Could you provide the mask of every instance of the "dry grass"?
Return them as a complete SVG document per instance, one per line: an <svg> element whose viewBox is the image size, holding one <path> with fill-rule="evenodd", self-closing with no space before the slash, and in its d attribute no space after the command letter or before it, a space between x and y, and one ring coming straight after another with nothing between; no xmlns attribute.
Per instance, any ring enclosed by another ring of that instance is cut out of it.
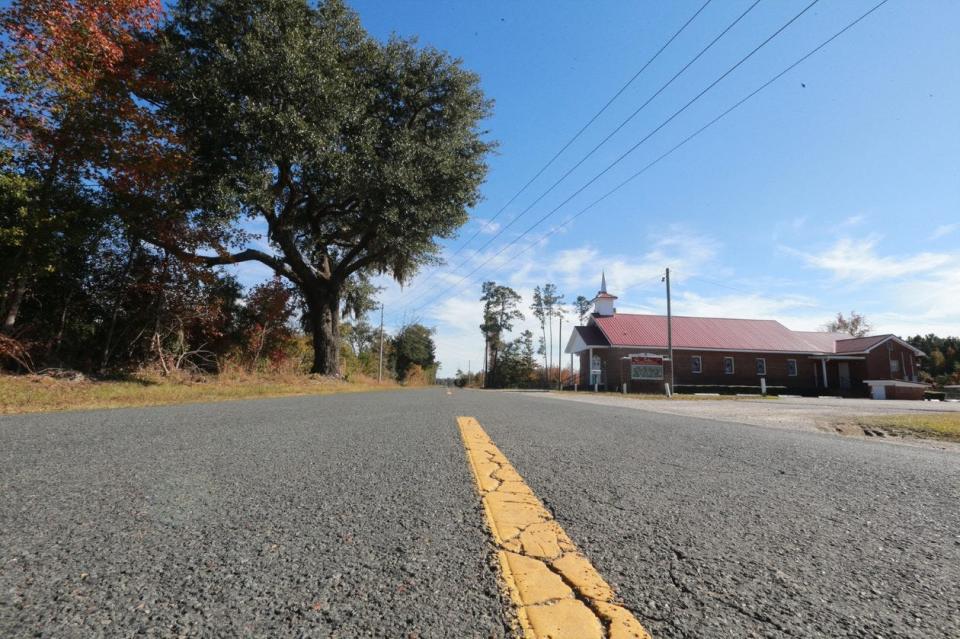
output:
<svg viewBox="0 0 960 639"><path fill-rule="evenodd" d="M352 379L348 382L321 377L291 374L237 374L176 379L165 378L147 374L136 375L121 381L71 381L36 375L18 376L0 374L0 414L6 414L161 405L303 395L319 395L392 389L400 388L393 382L378 384L376 380Z"/></svg>
<svg viewBox="0 0 960 639"><path fill-rule="evenodd" d="M960 412L940 413L925 412L921 413L898 415L864 416L857 418L854 423L859 427L876 428L897 435L909 435L953 441L960 441Z"/></svg>

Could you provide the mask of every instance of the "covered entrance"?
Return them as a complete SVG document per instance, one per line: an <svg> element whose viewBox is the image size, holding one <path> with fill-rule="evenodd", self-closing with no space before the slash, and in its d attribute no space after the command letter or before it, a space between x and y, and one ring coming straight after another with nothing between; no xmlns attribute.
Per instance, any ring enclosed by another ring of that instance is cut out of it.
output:
<svg viewBox="0 0 960 639"><path fill-rule="evenodd" d="M839 355L817 355L810 358L819 362L814 370L815 384L819 390L836 392L844 395L853 394L865 395L865 390L861 385L865 371L865 357L861 356Z"/></svg>

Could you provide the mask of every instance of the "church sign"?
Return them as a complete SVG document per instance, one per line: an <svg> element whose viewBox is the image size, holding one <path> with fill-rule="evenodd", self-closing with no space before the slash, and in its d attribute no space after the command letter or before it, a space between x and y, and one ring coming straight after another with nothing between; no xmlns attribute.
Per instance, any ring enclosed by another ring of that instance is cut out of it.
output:
<svg viewBox="0 0 960 639"><path fill-rule="evenodd" d="M663 356L647 353L630 355L631 380L662 380L664 376Z"/></svg>

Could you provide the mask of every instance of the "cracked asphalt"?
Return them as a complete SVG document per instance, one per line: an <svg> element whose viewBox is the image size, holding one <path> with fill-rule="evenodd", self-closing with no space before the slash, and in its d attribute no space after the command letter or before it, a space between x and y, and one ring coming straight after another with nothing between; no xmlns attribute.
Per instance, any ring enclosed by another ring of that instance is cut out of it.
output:
<svg viewBox="0 0 960 639"><path fill-rule="evenodd" d="M960 637L960 453L553 399L540 394L427 390L22 416L0 418L0 636L83 637L97 636L498 637L508 635L509 605L498 587L494 551L454 417L473 415L625 604L655 637Z"/></svg>

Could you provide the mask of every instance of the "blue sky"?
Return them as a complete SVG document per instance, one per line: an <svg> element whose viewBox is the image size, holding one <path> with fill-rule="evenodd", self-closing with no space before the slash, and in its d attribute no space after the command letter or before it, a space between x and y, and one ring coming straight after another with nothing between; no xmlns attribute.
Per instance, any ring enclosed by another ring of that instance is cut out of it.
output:
<svg viewBox="0 0 960 639"><path fill-rule="evenodd" d="M774 318L795 329L816 329L838 311L863 311L879 332L960 334L960 55L960 4L951 0L892 0L844 35L601 204L561 229L560 223L728 108L875 4L877 0L821 0L764 48L551 218L466 281L441 294L571 194L809 4L810 0L762 0L723 38L595 154L483 251L479 248L542 193L745 10L754 0L714 0L554 165L493 222L489 220L604 103L695 13L705 0L568 2L447 2L363 0L351 2L367 29L380 39L396 33L448 51L481 76L483 89L497 104L486 126L499 145L478 207L458 238L446 243L448 256L479 229L484 231L440 271L429 270L403 289L383 281L388 326L416 319L435 328L443 375L480 364L484 347L480 332L479 282L489 278L515 287L528 300L534 284L555 281L568 298L596 293L602 269L622 311L665 312L662 269L671 266L676 314ZM254 265L240 267L248 284L264 274Z"/></svg>

